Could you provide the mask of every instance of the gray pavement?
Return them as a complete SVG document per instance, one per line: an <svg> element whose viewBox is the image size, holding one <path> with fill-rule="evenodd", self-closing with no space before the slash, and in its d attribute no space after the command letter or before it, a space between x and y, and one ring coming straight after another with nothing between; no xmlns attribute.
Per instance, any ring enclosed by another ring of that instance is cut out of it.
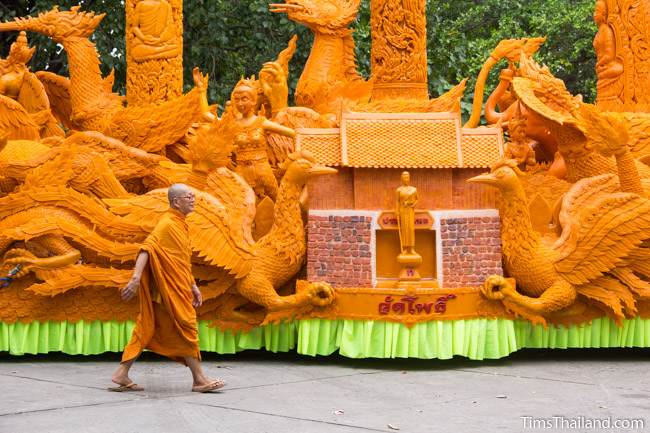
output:
<svg viewBox="0 0 650 433"><path fill-rule="evenodd" d="M501 360L477 362L459 358L451 360L352 360L337 356L312 358L291 354L247 352L232 356L204 355L204 368L209 375L223 378L229 383L223 392L210 394L190 393L190 373L185 367L147 353L134 367L132 377L147 389L141 393L112 393L105 390L110 384L109 378L119 359L117 354L88 357L55 354L21 357L0 354L0 433L40 432L126 433L181 432L279 433L427 432L650 431L650 399L649 350L614 350L550 351L526 350ZM645 420L645 428L629 424L640 418Z"/></svg>

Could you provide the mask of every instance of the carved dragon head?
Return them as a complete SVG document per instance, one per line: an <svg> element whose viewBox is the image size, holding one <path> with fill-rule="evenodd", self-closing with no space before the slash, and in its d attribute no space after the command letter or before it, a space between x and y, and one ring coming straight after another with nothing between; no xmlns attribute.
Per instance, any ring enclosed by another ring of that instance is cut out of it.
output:
<svg viewBox="0 0 650 433"><path fill-rule="evenodd" d="M538 102L544 105L554 112L554 116L550 113L537 113L550 120L573 117L580 108L582 104L582 96L574 96L567 90L563 81L555 77L546 66L542 66L538 64L531 58L522 54L520 61L520 78L514 78L513 85L516 94L527 106L534 105Z"/></svg>
<svg viewBox="0 0 650 433"><path fill-rule="evenodd" d="M329 34L336 34L348 29L346 28L355 20L360 3L360 0L287 0L283 3L273 3L269 5L270 11L276 13L286 13L290 20L303 24L315 32Z"/></svg>
<svg viewBox="0 0 650 433"><path fill-rule="evenodd" d="M51 38L57 42L61 42L71 38L86 38L90 37L103 18L105 14L101 14L97 15L92 12L79 12L79 6L75 6L68 11L61 11L56 7L49 11L40 14L36 17L17 18L13 21L0 23L0 31L34 31L45 35Z"/></svg>

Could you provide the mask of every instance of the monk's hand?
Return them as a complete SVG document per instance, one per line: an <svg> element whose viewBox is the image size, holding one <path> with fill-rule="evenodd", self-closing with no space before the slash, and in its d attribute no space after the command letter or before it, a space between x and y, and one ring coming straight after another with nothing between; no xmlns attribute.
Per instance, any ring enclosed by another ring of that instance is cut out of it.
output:
<svg viewBox="0 0 650 433"><path fill-rule="evenodd" d="M139 289L140 283L140 278L132 277L128 284L121 290L121 298L126 301L131 300L135 296Z"/></svg>
<svg viewBox="0 0 650 433"><path fill-rule="evenodd" d="M198 287L194 284L192 287L193 300L192 305L195 307L200 307L202 304L202 295Z"/></svg>

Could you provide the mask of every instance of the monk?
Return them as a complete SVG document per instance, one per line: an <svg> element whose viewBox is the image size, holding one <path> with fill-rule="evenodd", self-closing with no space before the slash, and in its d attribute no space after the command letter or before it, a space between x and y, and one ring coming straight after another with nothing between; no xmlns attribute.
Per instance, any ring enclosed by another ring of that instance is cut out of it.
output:
<svg viewBox="0 0 650 433"><path fill-rule="evenodd" d="M194 309L202 304L202 297L191 272L191 250L187 224L184 218L194 210L194 194L187 185L175 184L168 188L168 197L170 208L162 217L154 229L145 241L137 257L133 275L127 286L122 289L121 296L123 300L129 300L139 294L140 311L131 339L124 351L120 365L112 376L112 381L120 386L108 389L115 392L136 391L144 390L129 378L128 371L145 348L184 364L190 368L193 378L192 392L211 392L226 385L222 380L212 380L207 378L201 369L196 313Z"/></svg>

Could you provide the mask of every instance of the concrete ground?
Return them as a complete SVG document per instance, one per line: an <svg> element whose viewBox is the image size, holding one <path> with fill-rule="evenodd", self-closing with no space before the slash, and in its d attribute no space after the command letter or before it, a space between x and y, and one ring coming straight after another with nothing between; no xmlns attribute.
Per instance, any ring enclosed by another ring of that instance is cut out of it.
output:
<svg viewBox="0 0 650 433"><path fill-rule="evenodd" d="M112 393L105 390L120 356L113 354L91 357L57 355L14 357L0 353L0 433L43 432L121 433L186 432L275 433L434 432L609 431L650 431L650 399L649 350L616 350L546 351L526 350L501 360L477 362L460 358L447 361L399 360L351 360L337 356L312 358L297 355L248 352L226 357L205 353L204 366L210 376L223 378L229 383L223 392L211 394L190 393L190 372L184 367L148 353L135 365L132 377L147 389L141 393ZM645 423L645 428L630 424L640 417ZM625 423L615 428L614 422Z"/></svg>

